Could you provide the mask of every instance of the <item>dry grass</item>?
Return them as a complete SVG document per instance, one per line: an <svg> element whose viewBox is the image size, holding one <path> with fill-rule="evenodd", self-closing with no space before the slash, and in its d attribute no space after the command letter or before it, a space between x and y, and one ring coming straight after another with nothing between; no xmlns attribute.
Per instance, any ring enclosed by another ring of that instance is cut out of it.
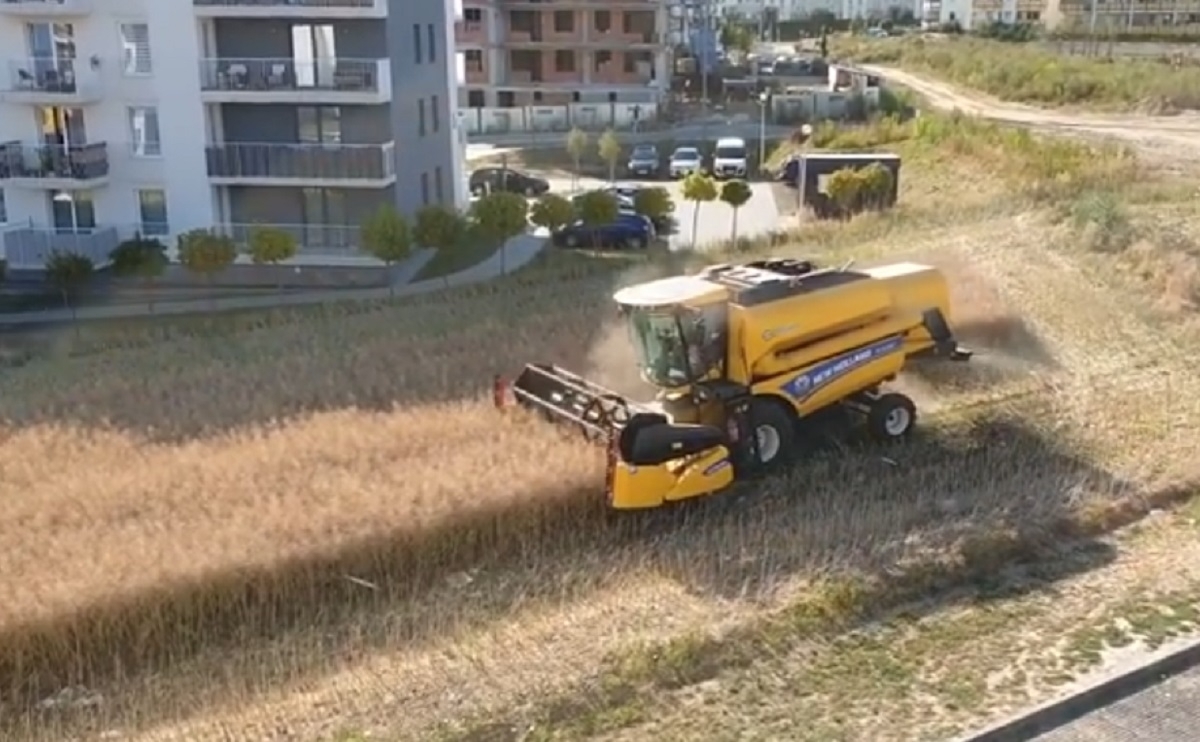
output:
<svg viewBox="0 0 1200 742"><path fill-rule="evenodd" d="M326 732L331 714L370 727L392 710L412 737L426 736L441 720L508 708L568 687L630 642L738 625L820 583L859 585L852 599L829 597L824 609L846 626L902 597L944 592L1063 537L1086 538L1175 495L1191 478L1196 396L1188 352L1170 331L1156 334L1097 287L1097 275L1045 250L1053 215L990 218L972 206L978 224L915 231L893 215L825 228L790 252L837 261L848 246L865 258L920 254L951 272L965 339L983 349L986 378L913 376L928 398L928 434L885 458L868 446L820 452L796 475L677 512L615 519L600 506L600 455L517 415L497 416L483 397L492 375L541 359L592 372L620 387L624 349L605 324L612 286L663 268L557 264L488 288L352 313L276 315L174 329L86 332L4 373L0 417L6 420L0 452L0 595L0 709L8 733L50 740L77 731L138 730L232 703L215 724L173 728L176 739L264 736L284 722L302 739ZM68 685L102 692L100 708L35 710L38 701ZM1062 154L1074 177L1109 172L1111 164ZM269 688L276 696L248 718L236 705L262 700Z"/></svg>

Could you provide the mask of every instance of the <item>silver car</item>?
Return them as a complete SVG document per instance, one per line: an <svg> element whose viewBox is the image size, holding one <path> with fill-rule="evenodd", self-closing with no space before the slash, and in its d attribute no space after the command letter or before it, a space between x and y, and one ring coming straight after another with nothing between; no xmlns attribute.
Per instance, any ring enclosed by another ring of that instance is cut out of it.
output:
<svg viewBox="0 0 1200 742"><path fill-rule="evenodd" d="M671 178L681 178L702 170L702 155L697 147L679 147L671 155L668 168Z"/></svg>

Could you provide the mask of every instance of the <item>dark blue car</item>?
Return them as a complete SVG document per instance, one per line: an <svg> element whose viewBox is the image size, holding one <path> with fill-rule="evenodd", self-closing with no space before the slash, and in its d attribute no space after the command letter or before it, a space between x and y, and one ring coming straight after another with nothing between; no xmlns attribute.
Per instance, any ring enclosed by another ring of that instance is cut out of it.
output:
<svg viewBox="0 0 1200 742"><path fill-rule="evenodd" d="M586 225L580 220L557 232L553 237L554 245L568 248L639 249L647 248L657 235L654 225L647 217L628 211L622 211L613 223L601 225Z"/></svg>

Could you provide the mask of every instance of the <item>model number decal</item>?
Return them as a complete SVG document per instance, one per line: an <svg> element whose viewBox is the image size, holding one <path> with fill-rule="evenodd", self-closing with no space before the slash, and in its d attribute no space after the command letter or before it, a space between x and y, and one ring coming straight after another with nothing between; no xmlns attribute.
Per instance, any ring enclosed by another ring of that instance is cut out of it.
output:
<svg viewBox="0 0 1200 742"><path fill-rule="evenodd" d="M796 399L804 399L835 380L877 359L902 350L904 341L902 337L894 336L832 358L815 366L786 383L782 388L790 396Z"/></svg>

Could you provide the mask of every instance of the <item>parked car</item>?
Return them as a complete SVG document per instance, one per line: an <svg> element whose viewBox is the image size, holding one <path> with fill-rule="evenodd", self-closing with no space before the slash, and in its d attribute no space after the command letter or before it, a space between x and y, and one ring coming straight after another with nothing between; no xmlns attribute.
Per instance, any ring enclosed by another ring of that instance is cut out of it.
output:
<svg viewBox="0 0 1200 742"><path fill-rule="evenodd" d="M618 208L622 208L632 210L634 206L633 195L624 193L610 186L598 190L612 195L617 202ZM585 193L581 193L572 197L572 202L577 206Z"/></svg>
<svg viewBox="0 0 1200 742"><path fill-rule="evenodd" d="M679 147L672 154L668 166L670 177L675 178L682 178L692 173L702 171L702 157L699 149L695 147Z"/></svg>
<svg viewBox="0 0 1200 742"><path fill-rule="evenodd" d="M509 168L487 167L474 170L469 179L469 189L473 195L483 195L489 192L503 191L522 194L530 197L537 196L547 193L550 189L550 184L546 179Z"/></svg>
<svg viewBox="0 0 1200 742"><path fill-rule="evenodd" d="M638 144L634 148L627 163L627 170L631 176L658 177L661 167L661 159L657 147L653 144Z"/></svg>
<svg viewBox="0 0 1200 742"><path fill-rule="evenodd" d="M718 139L713 157L712 171L715 178L746 178L748 171L747 145L744 139L737 137L726 137Z"/></svg>
<svg viewBox="0 0 1200 742"><path fill-rule="evenodd" d="M610 192L617 196L619 207L623 209L634 210L637 193L644 189L638 185L618 184L614 185L606 186L603 190ZM659 235L674 229L676 225L673 215L668 214L656 219L651 219L656 231Z"/></svg>
<svg viewBox="0 0 1200 742"><path fill-rule="evenodd" d="M632 211L622 209L614 222L602 225L586 225L580 220L555 233L553 239L554 245L570 248L584 248L591 247L613 249L646 249L657 236L651 220Z"/></svg>

